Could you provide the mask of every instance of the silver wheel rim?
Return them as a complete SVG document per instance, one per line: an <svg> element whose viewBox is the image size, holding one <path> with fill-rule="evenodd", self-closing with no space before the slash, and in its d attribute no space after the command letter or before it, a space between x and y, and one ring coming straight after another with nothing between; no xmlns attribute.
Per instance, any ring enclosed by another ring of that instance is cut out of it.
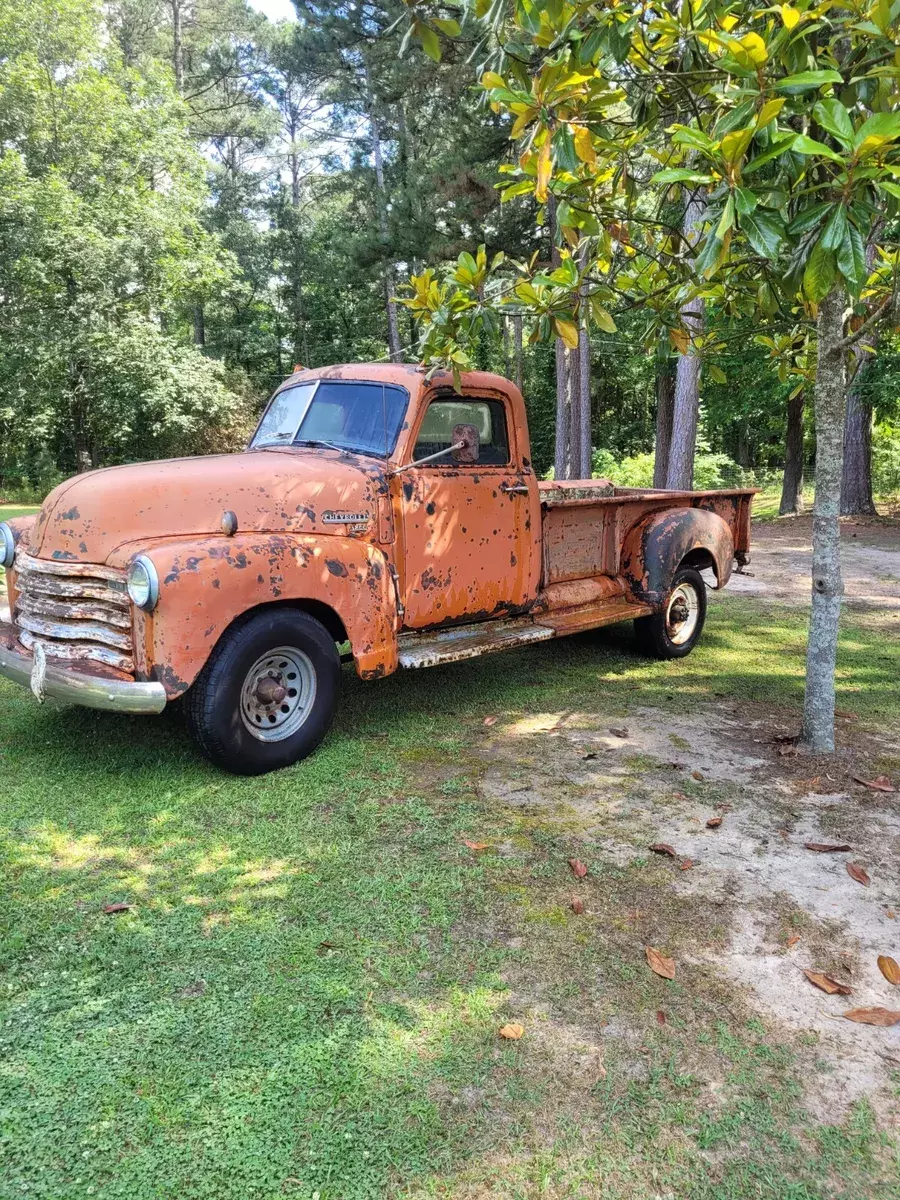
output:
<svg viewBox="0 0 900 1200"><path fill-rule="evenodd" d="M669 639L674 645L682 645L690 641L698 625L700 613L699 597L695 588L692 584L685 582L674 588L668 599L666 610L666 632Z"/></svg>
<svg viewBox="0 0 900 1200"><path fill-rule="evenodd" d="M244 725L253 736L264 742L278 742L290 737L302 727L312 710L316 694L316 677L314 668L307 655L295 647L282 646L269 651L258 658L246 675L240 698L240 714Z"/></svg>

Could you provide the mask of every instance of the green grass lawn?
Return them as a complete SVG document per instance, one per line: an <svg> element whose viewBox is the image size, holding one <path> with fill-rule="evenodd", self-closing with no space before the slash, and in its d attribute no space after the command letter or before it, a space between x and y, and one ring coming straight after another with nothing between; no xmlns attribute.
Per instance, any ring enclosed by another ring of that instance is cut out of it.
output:
<svg viewBox="0 0 900 1200"><path fill-rule="evenodd" d="M660 903L659 865L641 858L623 867L553 824L481 800L471 750L486 736L484 717L597 707L624 715L638 705L681 706L725 695L797 709L802 687L802 632L796 612L725 599L713 609L703 646L683 663L653 664L635 656L627 628L363 685L349 674L336 730L311 761L254 781L220 775L199 758L173 718L129 719L35 704L27 694L0 683L0 923L0 1196L177 1200L470 1196L720 1200L872 1200L898 1196L897 1164L865 1103L840 1125L817 1126L803 1113L799 1051L745 1012L723 982L689 970L673 985L647 972L640 942L623 934L620 920L628 905L655 905L670 945L697 935L690 915ZM842 641L839 702L876 726L898 718L899 642L847 622ZM558 1043L561 1029L589 1038L598 1020L631 1030L605 1054L603 1071L578 1076ZM539 990L548 1018L518 1042L500 1041L497 1027L520 1014L523 979ZM570 914L567 858L574 853L590 861L591 918ZM121 901L131 910L104 916L103 906ZM472 852L463 838L504 849Z"/></svg>

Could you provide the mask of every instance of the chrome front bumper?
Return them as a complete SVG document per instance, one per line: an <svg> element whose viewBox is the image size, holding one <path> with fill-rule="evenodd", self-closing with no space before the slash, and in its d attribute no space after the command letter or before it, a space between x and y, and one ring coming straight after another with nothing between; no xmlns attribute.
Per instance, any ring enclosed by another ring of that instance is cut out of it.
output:
<svg viewBox="0 0 900 1200"><path fill-rule="evenodd" d="M163 685L157 682L135 682L76 671L58 660L28 653L15 640L15 630L11 625L0 623L0 675L32 690L40 701L46 696L85 707L132 714L158 714L166 707L167 699Z"/></svg>

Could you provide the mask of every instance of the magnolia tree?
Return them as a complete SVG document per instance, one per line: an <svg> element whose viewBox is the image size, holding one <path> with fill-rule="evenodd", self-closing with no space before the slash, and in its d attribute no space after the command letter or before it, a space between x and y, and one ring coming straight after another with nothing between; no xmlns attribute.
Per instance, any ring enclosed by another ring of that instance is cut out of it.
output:
<svg viewBox="0 0 900 1200"><path fill-rule="evenodd" d="M848 368L880 323L898 320L896 230L900 187L900 36L889 3L735 4L685 0L675 13L662 4L600 7L585 0L514 0L508 5L478 1L473 19L483 21L493 53L479 81L493 110L510 115L518 154L503 170L502 199L530 198L541 224L552 202L559 245L558 265L463 256L445 277L428 271L411 279L407 303L421 323L421 352L426 360L458 371L471 365L474 335L506 311L531 318L534 340L556 336L575 347L585 321L613 331L615 312L627 306L645 311L648 349L664 337L699 369L720 344L717 333L704 329L703 306L713 304L726 315L750 315L780 331L768 350L796 346L804 325L814 329L816 461L812 588L803 733L811 749L834 749L834 675L842 588L838 526ZM692 455L697 416L676 400L671 452ZM678 198L689 219L671 215Z"/></svg>

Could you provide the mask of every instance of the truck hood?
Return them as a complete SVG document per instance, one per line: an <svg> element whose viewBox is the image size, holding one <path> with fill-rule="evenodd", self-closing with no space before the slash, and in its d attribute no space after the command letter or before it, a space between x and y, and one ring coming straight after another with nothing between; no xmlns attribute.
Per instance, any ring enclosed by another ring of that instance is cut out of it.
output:
<svg viewBox="0 0 900 1200"><path fill-rule="evenodd" d="M223 512L234 512L239 532L271 531L310 534L345 534L351 523L377 529L377 499L386 489L384 471L376 461L363 456L323 449L299 448L151 462L99 470L74 477L49 494L29 538L31 553L43 558L105 563L121 548L162 537L206 536L222 532Z"/></svg>

